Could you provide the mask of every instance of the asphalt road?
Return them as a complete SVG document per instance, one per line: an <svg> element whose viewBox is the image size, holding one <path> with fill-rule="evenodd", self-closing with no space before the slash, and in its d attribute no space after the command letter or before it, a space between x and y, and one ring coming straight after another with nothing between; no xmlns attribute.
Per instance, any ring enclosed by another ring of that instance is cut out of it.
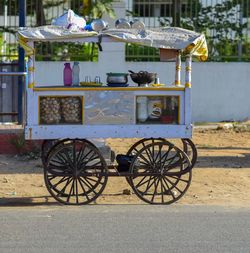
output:
<svg viewBox="0 0 250 253"><path fill-rule="evenodd" d="M170 206L130 205L118 205L102 206L90 205L81 207L70 207L60 206L46 207L42 206L32 207L0 207L0 253L30 252L65 253L85 252L126 253L168 252L173 253L177 252L194 253L200 252L239 253L250 253L250 209L245 209L198 206L180 206L176 205Z"/></svg>

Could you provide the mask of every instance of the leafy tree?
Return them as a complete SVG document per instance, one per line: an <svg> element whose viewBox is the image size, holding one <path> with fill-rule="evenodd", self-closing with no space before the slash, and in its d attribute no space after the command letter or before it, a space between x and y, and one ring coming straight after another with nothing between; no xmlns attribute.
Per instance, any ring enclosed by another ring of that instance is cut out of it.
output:
<svg viewBox="0 0 250 253"><path fill-rule="evenodd" d="M210 59L217 60L236 60L230 56L237 55L238 47L242 45L244 52L249 47L248 44L247 39L244 35L244 31L247 27L247 22L243 18L239 18L242 14L243 7L246 1L239 2L238 0L233 0L231 1L224 1L220 3L214 5L204 7L202 6L199 8L196 15L188 17L188 16L181 17L181 27L203 33L205 33L207 39L209 50L209 55ZM158 18L162 26L168 26L170 23L169 18ZM250 58L246 56L246 60Z"/></svg>

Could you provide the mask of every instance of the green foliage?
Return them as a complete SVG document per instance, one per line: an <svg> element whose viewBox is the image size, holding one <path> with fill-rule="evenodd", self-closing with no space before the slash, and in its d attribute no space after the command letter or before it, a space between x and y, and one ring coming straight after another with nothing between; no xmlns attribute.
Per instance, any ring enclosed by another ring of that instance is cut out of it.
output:
<svg viewBox="0 0 250 253"><path fill-rule="evenodd" d="M135 44L127 43L126 46L125 50L126 56L126 61L134 61L138 62L147 61L153 62L151 61L158 61L160 60L159 53L159 49L155 48L137 45Z"/></svg>
<svg viewBox="0 0 250 253"><path fill-rule="evenodd" d="M25 139L23 134L18 134L16 135L9 140L11 144L15 147L18 153L21 154L23 152L25 145Z"/></svg>
<svg viewBox="0 0 250 253"><path fill-rule="evenodd" d="M247 29L247 21L239 18L241 14L244 2L243 0L241 6L239 0L234 0L230 1L225 1L218 3L213 6L208 6L204 7L202 6L197 10L197 14L193 16L181 16L181 27L184 28L197 31L206 35L208 45L209 53L209 60L235 61L237 58L242 60L249 61L249 43L246 36L244 36L244 30ZM170 18L159 18L160 24L163 26L170 26ZM242 46L242 55L238 54L239 53L238 49L241 44Z"/></svg>
<svg viewBox="0 0 250 253"><path fill-rule="evenodd" d="M91 6L90 13L89 15L91 19L98 19L102 18L103 14L106 14L112 18L115 18L116 16L112 5L113 1L114 0L97 0L93 2Z"/></svg>
<svg viewBox="0 0 250 253"><path fill-rule="evenodd" d="M71 43L48 43L38 42L40 43L36 43L36 49L37 51L36 56L36 60L39 61L45 61L43 60L52 61L90 61L97 62L98 60L98 48L96 44L90 43L79 44Z"/></svg>

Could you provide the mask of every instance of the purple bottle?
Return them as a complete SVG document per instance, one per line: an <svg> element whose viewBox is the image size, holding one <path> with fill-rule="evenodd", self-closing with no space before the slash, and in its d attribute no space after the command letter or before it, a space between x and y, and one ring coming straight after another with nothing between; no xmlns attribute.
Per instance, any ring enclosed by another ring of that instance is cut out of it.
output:
<svg viewBox="0 0 250 253"><path fill-rule="evenodd" d="M63 73L64 77L64 86L71 86L72 84L72 70L70 66L70 63L66 63L63 65L65 65Z"/></svg>

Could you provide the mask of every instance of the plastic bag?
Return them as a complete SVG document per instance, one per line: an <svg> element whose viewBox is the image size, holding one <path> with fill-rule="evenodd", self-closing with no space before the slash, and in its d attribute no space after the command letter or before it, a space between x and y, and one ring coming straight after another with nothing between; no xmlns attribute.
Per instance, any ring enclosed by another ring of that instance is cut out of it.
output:
<svg viewBox="0 0 250 253"><path fill-rule="evenodd" d="M61 26L62 26L66 27L70 29L74 28L82 28L82 29L86 26L86 22L85 19L77 15L70 9L68 11L59 17L55 19L52 21L52 25Z"/></svg>

